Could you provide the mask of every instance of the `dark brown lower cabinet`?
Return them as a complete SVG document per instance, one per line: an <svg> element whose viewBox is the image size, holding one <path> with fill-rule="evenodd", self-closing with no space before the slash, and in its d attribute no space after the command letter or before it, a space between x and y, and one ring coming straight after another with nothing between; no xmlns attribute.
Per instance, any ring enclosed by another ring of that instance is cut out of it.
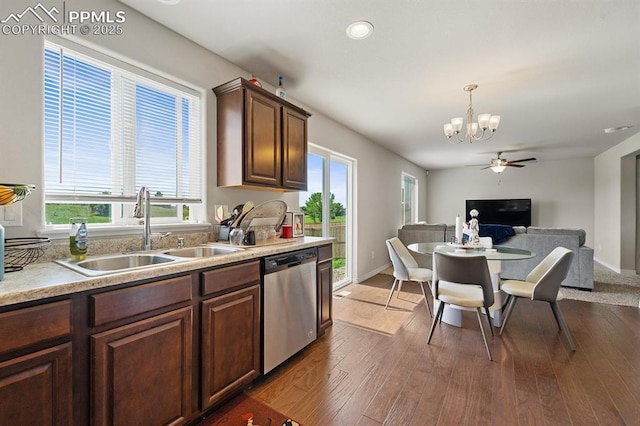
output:
<svg viewBox="0 0 640 426"><path fill-rule="evenodd" d="M249 384L261 374L261 296L260 260L193 271L181 275L161 277L149 282L133 282L116 287L79 293L66 300L47 300L26 306L0 307L0 425L177 425L191 422ZM331 293L332 287L331 244L319 248L318 282L319 304L318 326L321 331L331 325Z"/></svg>
<svg viewBox="0 0 640 426"><path fill-rule="evenodd" d="M323 335L327 329L332 325L332 303L333 281L332 258L332 244L318 247L317 283L318 289L318 336Z"/></svg>
<svg viewBox="0 0 640 426"><path fill-rule="evenodd" d="M231 392L241 389L259 375L260 369L260 288L258 284L210 299L202 301L202 360L201 383L201 409L204 410L219 401Z"/></svg>
<svg viewBox="0 0 640 426"><path fill-rule="evenodd" d="M91 424L96 425L148 425L182 424L191 417L192 373L192 332L193 314L192 307L185 307L96 334L91 336L92 401L91 406Z"/></svg>
<svg viewBox="0 0 640 426"><path fill-rule="evenodd" d="M71 342L41 350L8 360L0 364L0 425L32 425L36 426L51 425L72 425L72 359Z"/></svg>

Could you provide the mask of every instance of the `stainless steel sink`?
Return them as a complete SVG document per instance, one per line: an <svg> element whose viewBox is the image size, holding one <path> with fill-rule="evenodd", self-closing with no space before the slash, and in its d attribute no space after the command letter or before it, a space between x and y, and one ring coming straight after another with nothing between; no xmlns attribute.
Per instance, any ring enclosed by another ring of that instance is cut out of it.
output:
<svg viewBox="0 0 640 426"><path fill-rule="evenodd" d="M166 264L180 260L164 254L152 253L134 253L130 254L125 254L92 258L80 261L70 260L59 260L57 263L88 276L95 276L140 269Z"/></svg>
<svg viewBox="0 0 640 426"><path fill-rule="evenodd" d="M227 254L234 253L243 250L240 248L225 247L215 246L198 246L194 247L170 250L162 252L171 256L192 258L197 257L199 258L204 257L208 257Z"/></svg>
<svg viewBox="0 0 640 426"><path fill-rule="evenodd" d="M165 265L174 262L183 262L192 259L208 257L233 253L244 250L242 248L215 246L198 246L193 247L152 252L136 253L131 253L108 256L100 256L79 261L73 260L58 260L56 262L68 268L87 276L96 276L141 269L151 268L155 266Z"/></svg>

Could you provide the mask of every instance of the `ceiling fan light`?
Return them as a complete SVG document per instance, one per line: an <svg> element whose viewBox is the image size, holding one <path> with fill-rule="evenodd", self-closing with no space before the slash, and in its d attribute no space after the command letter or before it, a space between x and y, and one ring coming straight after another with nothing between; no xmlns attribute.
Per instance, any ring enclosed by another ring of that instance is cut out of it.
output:
<svg viewBox="0 0 640 426"><path fill-rule="evenodd" d="M486 130L489 126L489 123L491 118L491 114L482 114L478 115L478 122L479 126L482 130Z"/></svg>
<svg viewBox="0 0 640 426"><path fill-rule="evenodd" d="M489 126L490 130L494 131L497 130L498 127L500 122L500 116L498 115L491 115L489 122Z"/></svg>
<svg viewBox="0 0 640 426"><path fill-rule="evenodd" d="M454 134L453 127L451 123L446 123L448 124L444 124L443 129L444 127L444 133L448 138L452 136Z"/></svg>
<svg viewBox="0 0 640 426"><path fill-rule="evenodd" d="M505 170L506 166L502 165L497 165L495 166L491 166L491 170L495 173L497 173L497 174L502 172Z"/></svg>
<svg viewBox="0 0 640 426"><path fill-rule="evenodd" d="M458 131L459 133L462 128L463 124L463 118L461 117L456 117L451 120L451 124L453 128L453 131L457 133Z"/></svg>

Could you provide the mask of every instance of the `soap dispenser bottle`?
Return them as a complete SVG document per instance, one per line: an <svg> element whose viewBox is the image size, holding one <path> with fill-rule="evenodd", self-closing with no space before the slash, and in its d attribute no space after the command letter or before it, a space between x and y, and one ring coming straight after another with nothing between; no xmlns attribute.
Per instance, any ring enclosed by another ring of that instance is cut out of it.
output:
<svg viewBox="0 0 640 426"><path fill-rule="evenodd" d="M70 229L69 241L71 254L79 260L83 260L86 256L88 244L87 236L88 236L85 218L71 218L70 221L71 226Z"/></svg>

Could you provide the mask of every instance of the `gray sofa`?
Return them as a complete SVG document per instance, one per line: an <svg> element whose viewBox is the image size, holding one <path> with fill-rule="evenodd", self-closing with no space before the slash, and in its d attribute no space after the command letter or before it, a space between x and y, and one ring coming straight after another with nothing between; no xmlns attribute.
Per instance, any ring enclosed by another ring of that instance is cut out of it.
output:
<svg viewBox="0 0 640 426"><path fill-rule="evenodd" d="M451 241L451 236L447 239L447 224L410 224L404 226L398 230L398 237L403 243L406 246L413 243ZM418 263L420 267L432 269L432 256L412 252L412 254Z"/></svg>
<svg viewBox="0 0 640 426"><path fill-rule="evenodd" d="M567 278L563 281L562 286L593 290L593 249L584 245L586 236L585 230L560 228L520 227L514 227L516 234L500 245L524 249L535 253L534 258L523 260L502 262L502 268L501 277L505 279L516 279L523 280L532 269L547 255L556 247L562 246L574 251L574 257ZM451 241L455 231L454 225L438 224L414 224L403 226L398 232L398 236L405 245L418 242L430 242ZM431 256L414 254L420 266L430 268L432 264Z"/></svg>

